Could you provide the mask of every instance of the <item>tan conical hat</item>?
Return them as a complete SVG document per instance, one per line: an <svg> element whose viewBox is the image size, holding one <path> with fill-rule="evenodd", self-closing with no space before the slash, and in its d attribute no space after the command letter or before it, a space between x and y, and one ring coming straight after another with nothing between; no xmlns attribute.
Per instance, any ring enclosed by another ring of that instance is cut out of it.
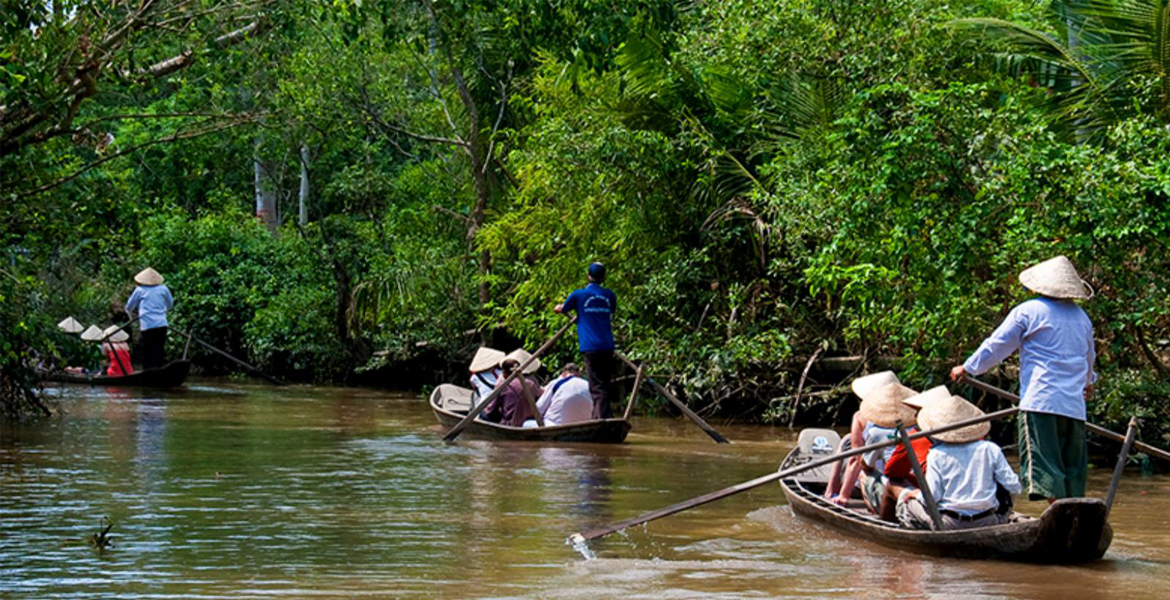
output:
<svg viewBox="0 0 1170 600"><path fill-rule="evenodd" d="M521 347L505 356L502 362L509 360L514 360L523 365L532 355ZM541 361L538 359L534 359L523 372L526 374L531 374L537 371L541 366Z"/></svg>
<svg viewBox="0 0 1170 600"><path fill-rule="evenodd" d="M921 410L918 415L919 426L923 431L927 431L965 420L979 417L984 415L983 411L959 396L951 396L933 401ZM984 422L958 429L933 435L932 437L944 442L957 443L964 443L978 440L986 436L990 430L990 422Z"/></svg>
<svg viewBox="0 0 1170 600"><path fill-rule="evenodd" d="M123 330L119 330L118 325L112 325L102 332L102 337L109 336L106 340L116 342L122 342L129 339L129 335Z"/></svg>
<svg viewBox="0 0 1170 600"><path fill-rule="evenodd" d="M1092 295L1091 289L1087 283L1082 280L1072 262L1066 257L1061 255L1033 266L1020 273L1019 280L1025 287L1034 292L1051 298L1062 299L1089 299Z"/></svg>
<svg viewBox="0 0 1170 600"><path fill-rule="evenodd" d="M506 355L504 352L484 346L478 349L469 366L470 372L474 373L491 370L498 367Z"/></svg>
<svg viewBox="0 0 1170 600"><path fill-rule="evenodd" d="M926 406L938 400L948 398L952 395L944 385L932 388L909 398L903 400L903 403L917 410L921 410Z"/></svg>
<svg viewBox="0 0 1170 600"><path fill-rule="evenodd" d="M883 387L892 383L901 383L896 374L892 371L887 370L854 379L851 385L852 390L859 398L863 400L871 393Z"/></svg>
<svg viewBox="0 0 1170 600"><path fill-rule="evenodd" d="M859 410L864 418L873 424L884 427L894 427L900 419L907 428L915 423L915 411L902 403L905 399L917 395L916 391L897 383L891 383L868 394L862 402Z"/></svg>
<svg viewBox="0 0 1170 600"><path fill-rule="evenodd" d="M58 323L57 326L63 331L67 333L81 333L85 328L83 325L71 316Z"/></svg>
<svg viewBox="0 0 1170 600"><path fill-rule="evenodd" d="M101 329L94 325L91 325L81 334L80 339L87 341L99 341L103 337L103 333Z"/></svg>
<svg viewBox="0 0 1170 600"><path fill-rule="evenodd" d="M150 286L162 284L164 281L163 277L156 271L152 268L148 267L147 268L138 273L134 278L135 282L141 285Z"/></svg>

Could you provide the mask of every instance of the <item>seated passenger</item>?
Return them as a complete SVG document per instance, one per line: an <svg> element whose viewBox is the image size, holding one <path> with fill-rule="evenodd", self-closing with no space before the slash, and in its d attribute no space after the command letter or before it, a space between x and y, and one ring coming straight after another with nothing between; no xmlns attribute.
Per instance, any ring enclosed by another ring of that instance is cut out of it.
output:
<svg viewBox="0 0 1170 600"><path fill-rule="evenodd" d="M545 426L561 425L590 420L593 412L593 402L588 381L581 377L579 369L574 363L568 363L562 369L560 379L550 383L537 403L537 408L544 420Z"/></svg>
<svg viewBox="0 0 1170 600"><path fill-rule="evenodd" d="M534 419L534 413L525 396L529 395L533 399L543 394L543 390L531 375L521 374L510 382L484 410L482 416L484 420L515 427L522 427L525 421L529 419ZM518 370L523 361L517 360L512 355L508 355L501 364L502 370L502 376L497 386L502 385L506 379Z"/></svg>
<svg viewBox="0 0 1170 600"><path fill-rule="evenodd" d="M1000 486L1011 494L1018 494L1023 486L998 445L983 439L991 429L988 421L935 435L934 444L928 454L925 476L930 490L938 506L944 530L965 529L1009 523L1010 517L1001 511L996 488ZM984 415L981 410L957 395L929 403L919 414L920 425L926 431ZM898 520L905 526L920 529L935 529L931 517L919 490L907 489L900 494L896 510Z"/></svg>
<svg viewBox="0 0 1170 600"><path fill-rule="evenodd" d="M908 426L914 423L913 410L901 404L901 400L916 395L915 391L900 384L896 375L890 370L856 379L852 385L853 391L862 401L860 410L854 415L850 437L842 442L839 452L892 439L896 422L900 419ZM843 475L834 468L826 488L825 497L840 505L846 504L851 496L854 485L861 481L863 497L870 508L876 512L885 488L882 473L886 460L892 452L892 447L848 459Z"/></svg>
<svg viewBox="0 0 1170 600"><path fill-rule="evenodd" d="M473 404L489 395L500 379L499 363L505 358L505 352L486 347L479 347L469 366L471 387L473 391L472 398Z"/></svg>
<svg viewBox="0 0 1170 600"><path fill-rule="evenodd" d="M896 502L905 489L919 487L909 456L903 444L897 444L885 465L884 473L887 481L886 492L881 501L878 512L882 519L896 522ZM937 400L949 398L951 395L945 386L938 386L922 393L904 400L902 403L919 412L925 406ZM911 441L911 446L924 474L929 451L933 444L929 437L923 437ZM910 426L906 428L908 434L916 433L920 430L918 426Z"/></svg>
<svg viewBox="0 0 1170 600"><path fill-rule="evenodd" d="M108 328L104 331L102 337L107 338L102 344L102 350L109 362L104 374L109 377L118 377L133 374L134 370L131 361L128 342L129 336L126 332L121 330L115 325Z"/></svg>

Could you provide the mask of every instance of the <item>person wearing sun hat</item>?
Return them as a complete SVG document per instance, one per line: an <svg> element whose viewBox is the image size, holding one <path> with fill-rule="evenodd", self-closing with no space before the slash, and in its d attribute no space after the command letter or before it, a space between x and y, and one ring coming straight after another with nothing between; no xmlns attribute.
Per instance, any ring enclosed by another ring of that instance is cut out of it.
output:
<svg viewBox="0 0 1170 600"><path fill-rule="evenodd" d="M531 374L539 367L539 361L535 360L525 368L523 373L511 380L483 411L481 419L514 427L523 427L525 422L530 419L535 419L534 406L530 405L525 397L526 392L534 399L543 395L543 389ZM532 356L522 348L505 356L501 363L502 377L497 387L521 367Z"/></svg>
<svg viewBox="0 0 1170 600"><path fill-rule="evenodd" d="M928 454L925 475L929 488L938 506L944 530L976 528L1007 523L1010 517L1001 512L997 494L999 485L1012 495L1019 493L1022 488L1020 481L997 444L983 439L990 430L990 422L984 422L933 435L934 444ZM980 417L985 413L958 395L932 400L918 414L919 425L925 431ZM920 529L935 529L919 490L913 489L902 492L897 509L898 520L905 526Z"/></svg>
<svg viewBox="0 0 1170 600"><path fill-rule="evenodd" d="M101 350L106 356L109 363L105 370L105 375L109 377L120 377L134 373L128 344L129 336L124 330L120 330L117 325L113 325L101 332L101 338L105 339L101 345Z"/></svg>
<svg viewBox="0 0 1170 600"><path fill-rule="evenodd" d="M134 280L138 285L126 303L125 310L128 315L138 311L140 323L142 350L142 368L147 369L162 367L165 363L165 346L168 329L167 313L173 306L173 297L171 291L165 286L163 277L152 268L148 267L135 276Z"/></svg>
<svg viewBox="0 0 1170 600"><path fill-rule="evenodd" d="M1074 301L1092 298L1092 289L1080 277L1071 261L1062 255L1023 270L1019 277L1022 286L1040 295L1013 308L1002 323L963 364L952 368L951 376L956 382L968 375L976 376L984 373L1018 350L1020 354L1020 406L1019 425L1020 471L1031 499L1046 498L1051 502L1059 498L1084 496L1087 473L1087 446L1085 437L1086 401L1091 397L1097 377L1093 369L1096 357L1092 323L1086 313Z"/></svg>
<svg viewBox="0 0 1170 600"><path fill-rule="evenodd" d="M472 395L477 398L486 398L495 387L499 379L500 371L499 366L506 354L499 350L483 346L478 349L469 366L470 380L474 394Z"/></svg>
<svg viewBox="0 0 1170 600"><path fill-rule="evenodd" d="M887 480L886 493L882 498L878 512L881 519L897 522L896 513L897 502L903 498L904 490L916 488L920 485L913 470L910 457L904 445L894 446L883 472ZM938 386L903 400L903 404L917 411L938 400L948 398L952 395L945 386ZM920 466L925 469L929 451L934 445L929 437L922 437L911 441L911 446ZM906 427L908 434L917 433L921 428L917 425Z"/></svg>

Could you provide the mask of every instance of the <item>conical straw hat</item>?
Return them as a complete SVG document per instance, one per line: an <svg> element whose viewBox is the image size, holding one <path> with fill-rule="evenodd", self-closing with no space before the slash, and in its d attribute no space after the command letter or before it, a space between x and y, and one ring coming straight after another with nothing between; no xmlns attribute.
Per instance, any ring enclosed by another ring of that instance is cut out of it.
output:
<svg viewBox="0 0 1170 600"><path fill-rule="evenodd" d="M1091 288L1080 277L1071 261L1062 255L1032 266L1020 273L1019 280L1025 287L1034 292L1051 298L1062 299L1087 299L1091 297Z"/></svg>
<svg viewBox="0 0 1170 600"><path fill-rule="evenodd" d="M99 341L103 337L103 333L101 329L94 325L91 325L81 334L80 338L85 341Z"/></svg>
<svg viewBox="0 0 1170 600"><path fill-rule="evenodd" d="M163 277L156 271L152 268L148 267L134 277L134 281L140 285L149 286L162 284L164 281Z"/></svg>
<svg viewBox="0 0 1170 600"><path fill-rule="evenodd" d="M502 362L509 360L514 360L523 365L532 355L521 347L505 356ZM531 374L537 371L541 366L541 361L537 358L523 370L524 374Z"/></svg>
<svg viewBox="0 0 1170 600"><path fill-rule="evenodd" d="M851 385L852 390L857 396L863 400L871 393L883 387L892 383L901 383L896 374L892 371L887 370L854 379Z"/></svg>
<svg viewBox="0 0 1170 600"><path fill-rule="evenodd" d="M67 333L77 333L82 332L85 328L83 325L71 316L58 323L57 326L63 331Z"/></svg>
<svg viewBox="0 0 1170 600"><path fill-rule="evenodd" d="M102 332L102 337L109 336L106 340L116 342L122 342L129 339L129 335L123 330L119 330L118 325L112 325Z"/></svg>
<svg viewBox="0 0 1170 600"><path fill-rule="evenodd" d="M979 417L984 415L983 411L959 396L952 396L933 401L921 410L918 415L919 426L921 430L927 431L965 420ZM955 443L964 443L978 440L986 436L990 430L990 422L984 422L946 432L935 434L931 437L944 442Z"/></svg>
<svg viewBox="0 0 1170 600"><path fill-rule="evenodd" d="M861 404L860 411L863 417L873 424L884 427L894 427L900 419L907 427L915 424L915 411L902 403L906 399L918 395L916 391L897 383L891 383L868 394Z"/></svg>
<svg viewBox="0 0 1170 600"><path fill-rule="evenodd" d="M470 364L469 368L470 372L475 373L486 371L497 368L504 358L506 356L504 352L484 346L478 349Z"/></svg>
<svg viewBox="0 0 1170 600"><path fill-rule="evenodd" d="M926 406L941 399L949 398L952 395L945 386L937 386L904 400L903 403L917 410L921 410Z"/></svg>

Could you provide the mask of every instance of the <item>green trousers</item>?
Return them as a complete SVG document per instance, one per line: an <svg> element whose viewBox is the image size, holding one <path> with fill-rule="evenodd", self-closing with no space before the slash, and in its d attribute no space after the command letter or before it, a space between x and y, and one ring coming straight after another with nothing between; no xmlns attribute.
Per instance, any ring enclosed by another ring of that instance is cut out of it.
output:
<svg viewBox="0 0 1170 600"><path fill-rule="evenodd" d="M1018 427L1021 479L1030 499L1082 497L1085 491L1087 475L1087 446L1084 421L1047 413L1020 411L1018 421Z"/></svg>

